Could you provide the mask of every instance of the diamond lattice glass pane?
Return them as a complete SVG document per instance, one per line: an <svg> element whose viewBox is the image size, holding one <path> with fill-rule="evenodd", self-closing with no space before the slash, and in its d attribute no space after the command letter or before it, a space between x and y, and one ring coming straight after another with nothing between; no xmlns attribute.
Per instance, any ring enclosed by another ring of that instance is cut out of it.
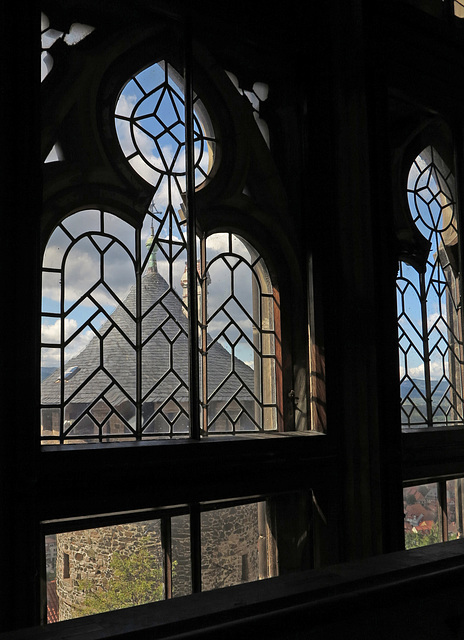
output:
<svg viewBox="0 0 464 640"><path fill-rule="evenodd" d="M123 87L115 109L115 122L118 139L122 150L132 167L139 175L154 186L158 186L160 180L166 176L174 176L182 181L185 174L185 112L183 88L183 80L173 67L165 62L159 62L148 67L138 73ZM214 136L210 120L200 102L195 111L195 136L194 159L196 170L197 184L203 182L213 165Z"/></svg>
<svg viewBox="0 0 464 640"><path fill-rule="evenodd" d="M433 147L428 147L416 158L409 172L408 185L408 200L412 217L418 229L429 242L431 247L425 267L425 272L420 274L405 263L400 264L397 290L400 358L400 368L403 426L421 425L435 426L455 424L461 420L462 413L461 338L460 317L457 291L459 287L457 268L457 222L454 209L454 176Z"/></svg>
<svg viewBox="0 0 464 640"><path fill-rule="evenodd" d="M222 233L209 237L206 242L206 254L208 258L205 274L207 284L206 325L207 329L206 350L203 366L206 370L207 391L204 400L208 415L208 430L212 433L222 432L226 433L267 428L276 429L276 423L270 424L269 416L277 416L277 412L268 412L268 420L263 420L263 396L271 406L276 403L275 384L275 341L273 313L274 308L270 279L264 264L249 246L235 235ZM254 257L253 267L250 267L252 253Z"/></svg>

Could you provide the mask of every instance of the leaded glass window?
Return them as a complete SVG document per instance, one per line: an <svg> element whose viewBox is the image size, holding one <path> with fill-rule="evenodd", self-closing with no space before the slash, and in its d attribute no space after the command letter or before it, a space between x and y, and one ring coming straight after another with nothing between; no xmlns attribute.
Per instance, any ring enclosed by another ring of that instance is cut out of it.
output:
<svg viewBox="0 0 464 640"><path fill-rule="evenodd" d="M188 269L189 251L189 212L186 181L191 170L196 187L207 180L215 160L215 137L208 114L197 96L193 97L193 167L187 167L186 103L183 91L183 80L169 63L160 62L144 68L125 84L117 99L114 118L115 132L123 155L134 171L154 188L151 204L141 226L125 221L108 209L82 209L64 218L52 232L43 256L42 305L42 439L46 443L96 442L192 436L192 394L198 408L201 435L277 430L276 343L278 336L274 321L275 294L265 263L250 243L231 233L218 233L200 237L193 243L199 259L194 274ZM196 359L201 373L191 388L190 374ZM190 311L193 292L197 293L193 322Z"/></svg>
<svg viewBox="0 0 464 640"><path fill-rule="evenodd" d="M410 169L408 180L408 201L411 214L417 229L430 243L430 250L425 264L412 266L404 261L400 263L397 285L402 422L403 427L424 427L462 424L463 414L461 302L458 260L458 229L453 174L433 147L427 147L417 157Z"/></svg>
<svg viewBox="0 0 464 640"><path fill-rule="evenodd" d="M117 136L125 157L136 172L156 188L158 206L176 190L178 195L185 194L186 155L185 104L183 85L185 81L172 66L163 61L148 67L137 74L125 85L116 104L115 119ZM195 184L199 184L206 178L212 167L214 158L215 141L211 123L204 107L198 96L194 96L193 103Z"/></svg>
<svg viewBox="0 0 464 640"><path fill-rule="evenodd" d="M264 262L250 244L236 235L229 233L213 234L205 240L206 268L203 283L207 290L206 303L202 310L202 345L204 380L203 402L207 410L204 417L208 432L235 432L273 430L277 424L276 379L276 333L274 323L274 310L275 300L271 281ZM223 347L229 354L229 365L219 371L216 359L209 357L217 346Z"/></svg>

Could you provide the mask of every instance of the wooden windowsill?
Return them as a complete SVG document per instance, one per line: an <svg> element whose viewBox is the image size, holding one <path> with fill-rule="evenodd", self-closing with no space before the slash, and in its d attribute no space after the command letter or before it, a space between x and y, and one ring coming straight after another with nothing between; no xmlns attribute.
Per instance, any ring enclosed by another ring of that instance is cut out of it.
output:
<svg viewBox="0 0 464 640"><path fill-rule="evenodd" d="M456 586L464 579L464 539L422 548L382 555L317 571L308 571L147 605L44 626L0 634L0 640L62 640L70 638L74 640L98 640L139 638L207 638L252 637L258 627L261 634L253 637L292 638L290 627L295 624L310 625L322 620L322 624L344 624L343 619L337 620L337 612L342 612L347 618L364 619L397 603L408 611L412 601L430 593L438 600L441 588L451 588L460 597ZM396 624L392 616L391 625Z"/></svg>

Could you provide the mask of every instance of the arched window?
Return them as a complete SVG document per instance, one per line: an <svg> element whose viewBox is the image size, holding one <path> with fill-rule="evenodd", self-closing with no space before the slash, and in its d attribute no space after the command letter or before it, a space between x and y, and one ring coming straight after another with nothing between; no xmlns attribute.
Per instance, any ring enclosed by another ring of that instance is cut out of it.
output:
<svg viewBox="0 0 464 640"><path fill-rule="evenodd" d="M274 310L275 300L271 281L265 263L249 243L238 236L230 233L214 234L206 239L202 256L206 255L206 262L202 277L205 305L201 307L202 321L201 349L203 356L203 383L204 429L211 433L272 431L277 429L276 372L276 334L274 320ZM227 366L219 370L219 357L212 355L219 347L225 349L229 355Z"/></svg>
<svg viewBox="0 0 464 640"><path fill-rule="evenodd" d="M96 210L84 210L69 216L55 230L49 240L43 259L42 302L42 369L44 380L42 384L42 435L52 441L63 442L95 436L99 438L112 433L131 434L135 432L136 396L135 372L137 363L136 320L130 294L136 284L135 229L110 213Z"/></svg>
<svg viewBox="0 0 464 640"><path fill-rule="evenodd" d="M82 209L64 218L52 232L43 256L42 361L42 437L44 443L98 442L193 435L191 416L193 405L200 414L200 435L276 431L278 422L276 341L278 334L274 319L275 293L264 261L249 242L232 233L202 234L189 248L189 235L199 231L192 225L187 190L187 175L190 170L197 188L207 181L215 163L216 142L210 118L197 95L190 104L194 136L188 141L183 79L171 65L163 61L145 67L125 83L118 96L114 113L114 131L127 164L151 186L152 199L142 224L137 229L135 216L132 224L106 209ZM188 267L192 250L199 255L195 274ZM196 290L198 297L191 316L189 300ZM194 166L186 166L190 143ZM199 358L199 379L192 371Z"/></svg>
<svg viewBox="0 0 464 640"><path fill-rule="evenodd" d="M463 361L460 283L459 279L458 226L455 202L454 176L434 147L428 145L415 159L409 170L407 190L410 213L417 232L428 242L429 250L426 259L419 261L406 258L400 263L397 287L401 392L402 426L406 428L440 426L462 424L463 416L463 394L461 369Z"/></svg>
<svg viewBox="0 0 464 640"><path fill-rule="evenodd" d="M96 210L78 211L64 220L51 235L43 258L42 347L42 435L45 442L99 441L143 438L161 436L189 435L189 398L188 373L189 363L187 269L182 272L186 250L183 230L176 214L149 212L140 231L109 212ZM205 239L207 264L199 262L199 326L201 338L201 402L203 409L203 434L267 431L277 429L274 299L271 282L265 264L249 244L235 235L221 233Z"/></svg>

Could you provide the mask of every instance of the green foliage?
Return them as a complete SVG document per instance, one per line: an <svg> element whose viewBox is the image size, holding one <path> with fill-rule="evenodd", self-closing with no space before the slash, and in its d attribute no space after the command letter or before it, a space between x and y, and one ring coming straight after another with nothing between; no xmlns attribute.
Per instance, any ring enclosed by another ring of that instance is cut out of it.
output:
<svg viewBox="0 0 464 640"><path fill-rule="evenodd" d="M415 533L411 531L409 532L405 532L405 549L411 549L437 543L440 542L440 539L438 523L435 523L429 533L419 532Z"/></svg>
<svg viewBox="0 0 464 640"><path fill-rule="evenodd" d="M85 595L84 603L79 607L79 615L89 615L138 605L163 599L163 570L161 564L153 553L153 546L148 537L144 537L139 540L140 544L137 552L126 555L122 554L117 551L113 552L109 567L110 574L106 588L95 589L94 583L90 579L82 580L78 585Z"/></svg>

